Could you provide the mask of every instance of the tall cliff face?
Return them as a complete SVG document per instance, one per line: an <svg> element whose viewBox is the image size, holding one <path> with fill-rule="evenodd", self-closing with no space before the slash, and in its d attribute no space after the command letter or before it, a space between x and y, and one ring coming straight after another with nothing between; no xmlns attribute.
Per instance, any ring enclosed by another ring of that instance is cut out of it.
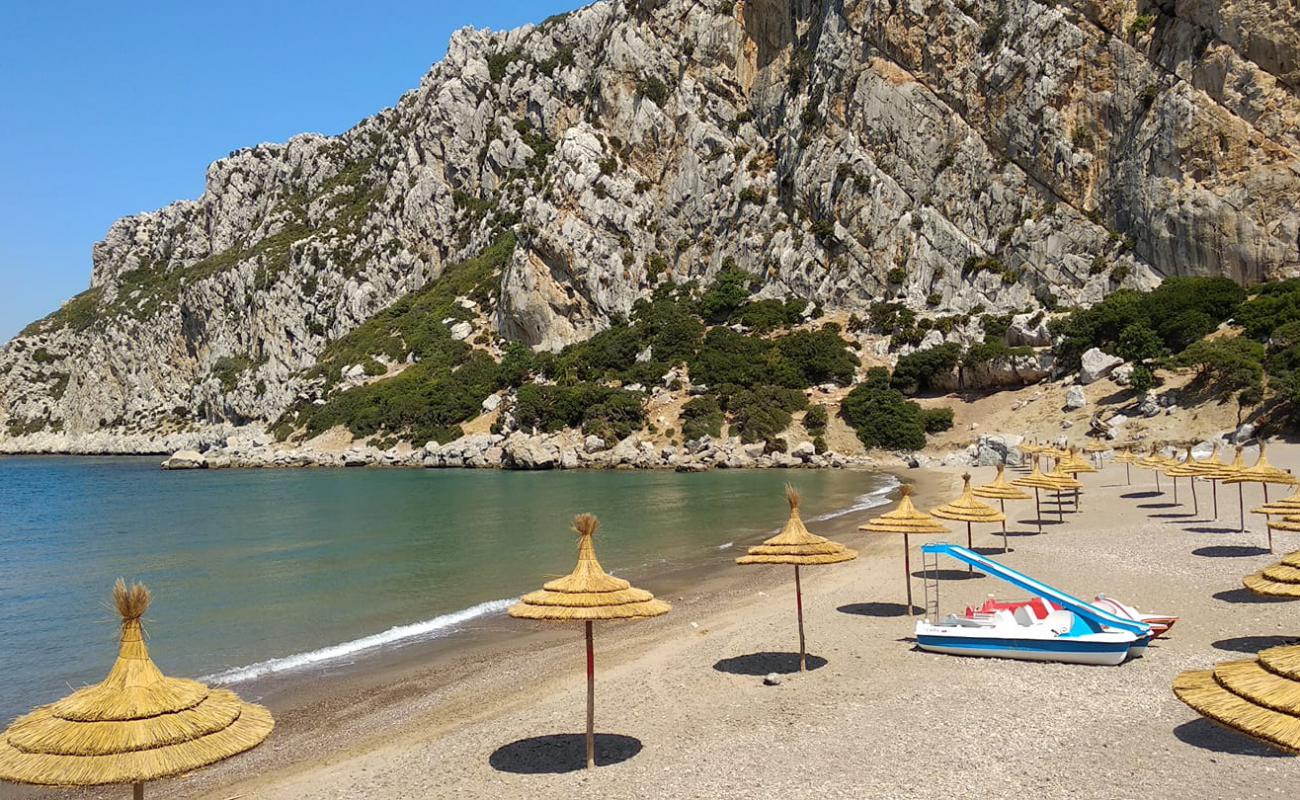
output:
<svg viewBox="0 0 1300 800"><path fill-rule="evenodd" d="M1013 310L1040 302L1087 303L1122 285L1148 286L1172 274L1226 275L1247 282L1300 273L1300 32L1294 0L1120 2L1005 0L612 0L509 33L461 30L419 87L336 139L311 135L239 151L211 166L202 198L120 220L95 247L91 288L8 344L0 357L0 437L43 433L48 446L129 441L272 419L314 389L308 372L327 344L511 229L520 241L479 318L503 337L550 350L597 332L661 281L706 278L731 261L761 276L768 295L808 297L831 307L859 309L896 296L923 311Z"/></svg>

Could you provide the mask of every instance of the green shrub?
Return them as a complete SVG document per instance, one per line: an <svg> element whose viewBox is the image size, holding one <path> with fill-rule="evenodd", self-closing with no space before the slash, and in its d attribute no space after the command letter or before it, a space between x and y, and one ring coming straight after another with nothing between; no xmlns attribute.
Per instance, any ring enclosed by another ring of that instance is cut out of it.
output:
<svg viewBox="0 0 1300 800"><path fill-rule="evenodd" d="M716 439L721 436L724 416L720 402L716 396L704 395L692 399L684 405L681 412L682 432L685 441L697 440L706 435Z"/></svg>
<svg viewBox="0 0 1300 800"><path fill-rule="evenodd" d="M1152 389L1155 384L1155 378L1154 374L1150 368L1144 365L1136 365L1130 375L1129 384L1129 388L1139 394L1144 394Z"/></svg>
<svg viewBox="0 0 1300 800"><path fill-rule="evenodd" d="M725 323L748 299L757 280L753 274L734 267L725 267L720 271L709 288L700 299L697 311L706 322L717 324Z"/></svg>
<svg viewBox="0 0 1300 800"><path fill-rule="evenodd" d="M1127 361L1143 362L1161 357L1165 350L1160 336L1143 322L1135 322L1127 326L1120 334L1114 354ZM1201 312L1186 312L1196 314Z"/></svg>
<svg viewBox="0 0 1300 800"><path fill-rule="evenodd" d="M1264 374L1263 365L1265 349L1262 344L1243 337L1222 337L1213 339L1206 339L1193 343L1174 359L1178 366L1191 367L1197 369L1197 379L1203 381L1221 391L1256 393L1262 391Z"/></svg>
<svg viewBox="0 0 1300 800"><path fill-rule="evenodd" d="M734 435L739 435L743 442L772 441L789 427L792 421L792 413L806 408L807 400L803 393L795 389L766 385L760 385L728 393L725 397L727 411L731 419L731 430Z"/></svg>
<svg viewBox="0 0 1300 800"><path fill-rule="evenodd" d="M656 76L647 76L637 82L637 93L641 96L652 101L658 106L662 108L669 96L669 89L665 82Z"/></svg>
<svg viewBox="0 0 1300 800"><path fill-rule="evenodd" d="M893 388L909 395L930 390L939 377L950 373L960 362L962 353L960 345L953 343L946 343L923 350L916 351L900 358L897 363L890 382Z"/></svg>
<svg viewBox="0 0 1300 800"><path fill-rule="evenodd" d="M798 324L802 321L802 312L808 303L798 299L779 300L770 299L760 301L743 303L729 318L757 332L762 333Z"/></svg>
<svg viewBox="0 0 1300 800"><path fill-rule="evenodd" d="M785 358L801 375L802 381L799 385L804 387L825 383L844 385L851 383L856 368L860 362L858 358L848 351L845 341L840 337L838 325L828 324L816 331L798 331L776 339L776 347Z"/></svg>
<svg viewBox="0 0 1300 800"><path fill-rule="evenodd" d="M237 386L241 375L254 366L252 359L245 355L224 356L217 359L211 370L211 374L218 379L224 392L228 393L234 390Z"/></svg>
<svg viewBox="0 0 1300 800"><path fill-rule="evenodd" d="M806 431L813 435L818 435L824 433L828 424L828 412L825 406L817 405L812 405L808 409L804 416L802 423Z"/></svg>
<svg viewBox="0 0 1300 800"><path fill-rule="evenodd" d="M925 434L920 407L914 402L906 400L900 392L890 387L890 377L887 370L876 368L869 372L867 380L855 387L844 399L840 413L866 447L915 451L925 446Z"/></svg>
<svg viewBox="0 0 1300 800"><path fill-rule="evenodd" d="M937 408L923 408L920 413L923 430L927 433L936 433L950 430L954 423L954 414L953 409L945 407Z"/></svg>
<svg viewBox="0 0 1300 800"><path fill-rule="evenodd" d="M623 391L592 383L579 383L566 386L529 384L518 388L514 410L516 419L522 427L554 432L567 428L579 428L602 437L624 438L634 430L639 429L644 419L643 407L644 395L640 393Z"/></svg>

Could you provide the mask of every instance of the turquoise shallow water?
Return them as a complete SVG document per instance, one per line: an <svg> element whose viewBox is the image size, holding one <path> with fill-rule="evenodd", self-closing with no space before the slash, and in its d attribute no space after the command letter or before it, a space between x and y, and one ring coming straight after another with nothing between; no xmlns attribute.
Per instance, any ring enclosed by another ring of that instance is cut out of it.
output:
<svg viewBox="0 0 1300 800"><path fill-rule="evenodd" d="M170 674L238 682L271 671L298 669L450 632L472 619L502 612L508 600L573 567L576 538L567 528L577 512L591 511L602 518L597 551L608 570L646 577L663 565L679 566L717 557L720 546L751 540L779 525L786 513L780 487L792 480L804 493L806 518L884 502L891 477L849 472L719 471L701 474L650 472L514 472L441 470L249 471L161 472L155 458L0 458L0 714L5 719L103 677L115 656L116 620L110 608L111 584L119 576L148 583L155 603L146 619L154 658Z"/></svg>

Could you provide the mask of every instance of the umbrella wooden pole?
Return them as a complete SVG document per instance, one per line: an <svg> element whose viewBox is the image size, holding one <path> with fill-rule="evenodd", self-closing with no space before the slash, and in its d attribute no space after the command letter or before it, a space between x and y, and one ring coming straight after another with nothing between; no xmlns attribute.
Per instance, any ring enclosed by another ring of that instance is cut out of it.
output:
<svg viewBox="0 0 1300 800"><path fill-rule="evenodd" d="M1263 488L1264 499L1266 504L1269 502L1268 483L1266 482L1262 484Z"/></svg>
<svg viewBox="0 0 1300 800"><path fill-rule="evenodd" d="M1218 514L1217 493L1217 479L1211 479L1213 503L1214 517L1217 521Z"/></svg>
<svg viewBox="0 0 1300 800"><path fill-rule="evenodd" d="M1040 501L1040 495L1039 488L1035 487L1036 520L1039 535L1042 533L1042 517Z"/></svg>
<svg viewBox="0 0 1300 800"><path fill-rule="evenodd" d="M1273 529L1271 525L1267 524L1267 516L1266 518L1266 522L1268 542L1268 549L1270 553L1273 553L1273 538L1272 531Z"/></svg>
<svg viewBox="0 0 1300 800"><path fill-rule="evenodd" d="M1125 463L1126 471L1126 485L1131 485L1131 472L1130 470L1131 466L1129 463Z"/></svg>
<svg viewBox="0 0 1300 800"><path fill-rule="evenodd" d="M907 607L909 616L913 616L913 600L910 570L910 547L908 534L904 532L904 553Z"/></svg>
<svg viewBox="0 0 1300 800"><path fill-rule="evenodd" d="M1055 493L1058 506L1058 521L1062 523L1064 522L1063 513L1063 507L1064 501L1061 493L1058 488Z"/></svg>
<svg viewBox="0 0 1300 800"><path fill-rule="evenodd" d="M1189 477L1190 488L1193 498L1194 516L1199 516L1199 501L1196 492L1195 481L1195 477Z"/></svg>
<svg viewBox="0 0 1300 800"><path fill-rule="evenodd" d="M144 786L142 782L138 782L133 785L133 800L143 800L144 796Z"/></svg>
<svg viewBox="0 0 1300 800"><path fill-rule="evenodd" d="M1239 503L1240 523L1239 532L1245 532L1244 515L1244 491L1241 483L1238 483L1239 493Z"/></svg>
<svg viewBox="0 0 1300 800"><path fill-rule="evenodd" d="M966 521L968 537L968 549L973 549L973 543L972 526L971 522ZM973 573L973 565L968 564L968 572Z"/></svg>
<svg viewBox="0 0 1300 800"><path fill-rule="evenodd" d="M1173 493L1174 501L1175 505L1179 504L1178 495L1178 484L1176 476L1172 478L1173 486Z"/></svg>
<svg viewBox="0 0 1300 800"><path fill-rule="evenodd" d="M594 678L595 670L593 632L593 622L589 620L585 623L587 678L587 708L586 731L586 769L592 769L595 765L594 727Z"/></svg>
<svg viewBox="0 0 1300 800"><path fill-rule="evenodd" d="M1157 493L1163 493L1160 485L1160 473L1158 467L1155 471L1156 485Z"/></svg>
<svg viewBox="0 0 1300 800"><path fill-rule="evenodd" d="M1001 523L1004 543L1003 554L1008 552L1007 532L1007 528L1005 516L1005 499L1000 499L1000 508L1004 518Z"/></svg>
<svg viewBox="0 0 1300 800"><path fill-rule="evenodd" d="M800 672L806 671L806 652L802 600L800 572L799 565L795 564L796 597L798 624L799 632L800 662Z"/></svg>

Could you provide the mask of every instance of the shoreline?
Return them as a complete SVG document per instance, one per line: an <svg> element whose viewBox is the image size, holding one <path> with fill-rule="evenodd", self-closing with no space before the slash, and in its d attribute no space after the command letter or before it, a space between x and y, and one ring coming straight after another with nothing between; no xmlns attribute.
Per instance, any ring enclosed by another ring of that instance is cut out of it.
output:
<svg viewBox="0 0 1300 800"><path fill-rule="evenodd" d="M484 687L484 664L513 669L540 661L558 665L546 684L566 688L576 667L572 626L527 622L494 613L440 636L359 652L353 657L256 677L228 684L246 700L267 705L276 717L277 729L265 745L213 768L163 782L168 797L203 797L212 789L223 800L231 794L220 787L237 781L258 783L272 775L291 775L310 768L325 752L330 760L370 751L397 736L423 737L470 720L496 716L527 703L533 689L503 692ZM738 537L729 548L698 563L642 568L627 576L673 604L674 614L636 624L611 624L599 634L597 656L603 663L627 661L639 649L661 646L687 631L708 630L716 620L740 613L754 597L789 593L789 579L784 570L736 570L733 559L747 547L779 529L783 517L767 532L743 541ZM870 558L888 545L858 532L856 526L896 505L897 497L865 510L852 506L809 515L808 526L817 533L853 542L863 558ZM883 473L916 487L917 496L934 501L950 490L956 478L940 472ZM0 785L0 798L41 798L43 789ZM79 790L67 797L114 798L117 793L109 787ZM444 720L430 729L430 718Z"/></svg>

